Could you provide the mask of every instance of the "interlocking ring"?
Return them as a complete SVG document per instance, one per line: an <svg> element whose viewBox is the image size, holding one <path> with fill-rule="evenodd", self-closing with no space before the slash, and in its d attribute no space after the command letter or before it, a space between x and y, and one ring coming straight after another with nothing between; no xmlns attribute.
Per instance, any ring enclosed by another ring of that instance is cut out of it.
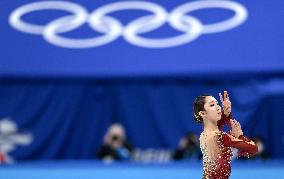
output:
<svg viewBox="0 0 284 179"><path fill-rule="evenodd" d="M179 6L169 12L159 5L151 2L139 1L125 1L108 4L98 8L89 14L85 8L75 3L64 1L54 1L36 2L21 6L12 12L9 19L11 26L20 31L31 34L42 35L47 42L58 46L68 48L90 48L105 45L115 40L120 36L130 43L134 45L146 48L165 48L179 46L190 42L196 39L201 35L221 32L229 30L238 26L246 21L248 14L246 8L240 4L236 2L224 0L203 0L199 1L189 2ZM207 9L210 8L219 8L228 9L235 12L234 16L224 21L210 24L204 24L190 13L197 10ZM38 25L27 23L20 18L26 14L41 10L50 10L63 10L73 13L69 15L53 20L45 25ZM109 14L115 12L125 10L139 10L148 11L153 14L138 18L124 25L116 18L110 16ZM87 22L92 29L103 34L103 35L91 38L75 39L65 37L61 34L77 29ZM167 23L175 29L183 33L174 37L160 38L147 38L142 36L142 34L156 30Z"/></svg>

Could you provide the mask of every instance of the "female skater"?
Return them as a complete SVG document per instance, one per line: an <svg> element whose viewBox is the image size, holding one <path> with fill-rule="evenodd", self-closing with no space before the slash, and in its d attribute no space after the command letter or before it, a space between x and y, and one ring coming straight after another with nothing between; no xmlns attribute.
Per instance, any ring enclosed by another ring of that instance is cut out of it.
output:
<svg viewBox="0 0 284 179"><path fill-rule="evenodd" d="M195 121L203 123L204 129L200 136L200 146L203 156L203 179L228 179L231 172L232 148L237 148L239 151L238 156L247 156L255 154L258 150L256 144L244 136L239 122L231 118L231 103L229 99L228 93L224 90L224 99L219 92L220 99L222 103L223 111L214 97L207 95L202 96L198 96L195 100L193 105ZM231 128L231 131L228 133L221 131L222 127L226 124Z"/></svg>

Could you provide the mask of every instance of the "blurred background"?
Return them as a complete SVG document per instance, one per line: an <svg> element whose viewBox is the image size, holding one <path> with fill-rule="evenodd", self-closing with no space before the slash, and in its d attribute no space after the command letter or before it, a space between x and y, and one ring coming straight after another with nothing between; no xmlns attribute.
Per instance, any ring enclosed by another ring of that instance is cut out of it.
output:
<svg viewBox="0 0 284 179"><path fill-rule="evenodd" d="M195 97L202 94L209 94L218 98L218 93L227 90L230 96L233 116L241 123L244 133L258 144L259 154L249 159L233 159L231 178L284 178L284 52L283 29L284 1L280 0L269 1L265 0L252 1L238 0L178 0L172 1L156 0L152 1L76 0L61 1L19 0L1 0L0 8L0 178L10 179L27 178L31 179L56 178L68 179L73 178L139 179L162 177L166 179L202 178L202 157L199 146L199 137L203 126L194 122L192 106Z"/></svg>

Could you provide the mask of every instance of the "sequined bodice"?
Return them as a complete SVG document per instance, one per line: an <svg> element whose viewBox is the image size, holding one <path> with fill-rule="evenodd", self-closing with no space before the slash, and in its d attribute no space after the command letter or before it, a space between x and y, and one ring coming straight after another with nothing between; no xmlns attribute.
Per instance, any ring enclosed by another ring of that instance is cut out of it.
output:
<svg viewBox="0 0 284 179"><path fill-rule="evenodd" d="M231 147L238 149L238 156L248 157L253 154L257 153L258 149L256 145L250 142L252 141L243 135L238 136L238 138L221 131L224 125L228 125L231 129L230 123L230 119L232 119L232 115L226 116L223 112L222 114L221 120L218 121L218 127L219 131L212 132L206 133L205 131L201 133L200 138L200 146L203 156L203 179L228 179L230 175L231 171L232 150Z"/></svg>
<svg viewBox="0 0 284 179"><path fill-rule="evenodd" d="M232 158L232 151L231 147L225 147L223 143L223 137L224 133L222 132L217 132L209 137L203 132L200 137L200 146L203 156L203 179L225 179L229 178L231 171L231 163L230 165Z"/></svg>

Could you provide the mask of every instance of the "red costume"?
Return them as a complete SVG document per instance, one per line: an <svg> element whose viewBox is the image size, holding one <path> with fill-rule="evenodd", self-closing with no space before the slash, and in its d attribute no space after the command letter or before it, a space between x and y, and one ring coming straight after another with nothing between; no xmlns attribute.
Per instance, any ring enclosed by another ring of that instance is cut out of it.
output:
<svg viewBox="0 0 284 179"><path fill-rule="evenodd" d="M252 144L249 139L242 135L236 138L231 135L221 131L221 128L226 124L230 125L231 114L228 118L222 113L222 118L218 122L218 127L220 131L215 133L215 135L210 136L206 136L203 131L200 137L200 145L203 156L203 179L228 179L230 175L231 171L232 149L233 148L239 149L239 155L245 156L247 157L256 153L258 150L257 146Z"/></svg>

